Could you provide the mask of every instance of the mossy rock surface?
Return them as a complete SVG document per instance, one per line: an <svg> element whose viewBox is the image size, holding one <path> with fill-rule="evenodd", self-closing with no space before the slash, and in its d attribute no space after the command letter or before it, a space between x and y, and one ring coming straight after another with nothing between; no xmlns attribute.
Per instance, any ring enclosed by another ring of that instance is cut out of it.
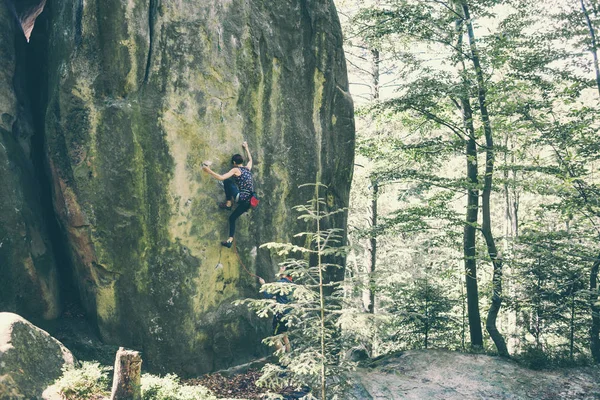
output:
<svg viewBox="0 0 600 400"><path fill-rule="evenodd" d="M0 312L0 395L9 397L0 398L20 398L35 399L42 398L43 391L58 378L62 375L62 367L66 364L73 365L74 359L71 353L58 341L20 316L12 313Z"/></svg>
<svg viewBox="0 0 600 400"><path fill-rule="evenodd" d="M34 171L33 150L33 140L34 130L25 92L25 81L17 65L23 60L23 54L18 54L17 49L23 49L25 38L16 34L18 30L15 19L8 8L4 0L0 5L0 205L0 311L16 312L28 317L52 319L60 315L59 285L56 264L48 232L44 221L40 199L39 184Z"/></svg>
<svg viewBox="0 0 600 400"><path fill-rule="evenodd" d="M258 285L251 272L269 279L275 273L279 259L259 245L272 241L290 241L297 232L306 228L291 208L310 199L315 189L297 187L318 180L329 186L324 195L331 210L347 206L353 165L354 123L342 45L342 35L333 1L157 0L68 0L49 2L49 89L45 125L47 152L50 158L55 210L68 239L76 279L85 308L96 321L104 341L142 350L145 364L155 371L174 371L186 376L224 368L264 355L267 349L259 342L268 334L269 321L258 320L243 307L232 306L233 300L257 295ZM227 235L227 214L216 207L223 198L221 185L201 171L202 160L210 159L218 172L228 171L231 154L242 153L241 142L247 140L254 158L254 174L261 207L239 218L236 236L237 252L218 245ZM326 225L346 229L346 214L337 214Z"/></svg>

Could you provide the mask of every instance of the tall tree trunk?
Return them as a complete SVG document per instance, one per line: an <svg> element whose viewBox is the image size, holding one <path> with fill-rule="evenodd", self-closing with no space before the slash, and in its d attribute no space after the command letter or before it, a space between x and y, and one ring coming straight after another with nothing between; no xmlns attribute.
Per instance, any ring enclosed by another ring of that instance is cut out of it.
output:
<svg viewBox="0 0 600 400"><path fill-rule="evenodd" d="M598 305L599 298L598 293L598 276L600 264L600 256L599 254L592 267L590 275L590 306L592 317L592 323L590 331L591 335L590 342L590 347L593 358L596 363L600 363L600 308Z"/></svg>
<svg viewBox="0 0 600 400"><path fill-rule="evenodd" d="M374 48L371 50L372 72L371 95L373 101L379 100L380 96L380 63L380 53L378 49Z"/></svg>
<svg viewBox="0 0 600 400"><path fill-rule="evenodd" d="M376 230L377 226L379 188L376 176L371 179L372 189L372 215L371 219L372 233L370 239L370 256L369 291L369 299L368 312L374 315L375 307L375 275L377 260L377 234ZM372 74L371 93L372 101L379 101L379 86L380 74L379 70L380 60L380 55L379 50L374 48L375 49L371 49L372 61Z"/></svg>
<svg viewBox="0 0 600 400"><path fill-rule="evenodd" d="M477 269L476 234L478 215L479 202L477 152L474 135L466 139L467 169L467 178L468 182L467 201L466 221L464 229L463 248L465 263L465 275L467 302L467 310L469 325L471 345L475 347L483 347L483 338L479 305L479 301L477 275ZM467 125L473 128L472 115L472 111L468 102L462 101L463 114Z"/></svg>
<svg viewBox="0 0 600 400"><path fill-rule="evenodd" d="M465 300L466 300L464 292L464 287L461 280L460 285L461 297L461 309L462 313L461 318L461 345L463 350L467 349L465 345L466 341L466 313Z"/></svg>
<svg viewBox="0 0 600 400"><path fill-rule="evenodd" d="M535 300L535 316L534 335L537 349L541 349L541 332L542 328L541 324L542 304L541 300L540 295L542 288L542 284L541 276L542 275L538 274L537 279L537 285L535 293L537 293ZM541 261L539 257L537 261L538 269L542 268L541 267Z"/></svg>
<svg viewBox="0 0 600 400"><path fill-rule="evenodd" d="M575 306L575 290L574 286L576 277L573 277L573 281L571 289L571 304L570 315L571 313L570 320L570 333L569 337L570 345L570 358L573 362L574 354L574 348L575 326L575 319L576 315Z"/></svg>
<svg viewBox="0 0 600 400"><path fill-rule="evenodd" d="M376 230L377 226L379 188L377 178L372 179L372 217L371 222L372 228L372 232L370 240L370 256L371 256L369 280L369 301L368 312L374 315L375 307L375 276L377 257L377 234Z"/></svg>
<svg viewBox="0 0 600 400"><path fill-rule="evenodd" d="M504 138L504 169L503 173L504 177L503 188L504 188L505 204L504 236L504 253L509 252L510 246L510 240L513 236L513 221L509 181L508 154L509 150L509 133L505 131Z"/></svg>
<svg viewBox="0 0 600 400"><path fill-rule="evenodd" d="M501 356L508 356L508 352L504 338L496 327L497 318L502 302L502 260L498 253L491 228L490 199L491 195L494 164L494 147L491 124L486 103L486 87L481 66L472 23L467 2L462 2L463 13L466 23L471 52L471 56L477 80L479 107L486 140L486 161L484 181L484 186L482 192L482 223L481 230L486 242L488 254L493 264L493 272L492 285L493 289L492 302L486 320L486 328Z"/></svg>
<svg viewBox="0 0 600 400"><path fill-rule="evenodd" d="M505 233L503 250L505 255L513 257L515 240L518 235L518 194L516 186L517 177L515 167L510 171L509 165L514 166L516 161L514 152L515 146L514 142L511 138L511 133L507 131L504 135L504 172L505 220ZM514 352L518 347L519 340L518 307L516 303L512 313L507 313L505 321L511 332L507 341L507 347ZM512 298L516 297L515 286L511 284L510 280L506 280L505 292ZM507 270L509 277L511 274L511 269L509 264ZM509 152L510 154L510 165L509 162Z"/></svg>
<svg viewBox="0 0 600 400"><path fill-rule="evenodd" d="M425 340L424 345L425 349L428 349L429 341L430 320L429 313L429 275L427 271L426 270L425 289Z"/></svg>
<svg viewBox="0 0 600 400"><path fill-rule="evenodd" d="M462 47L462 20L457 20L456 25L458 57L460 61L463 85L460 95L460 105L464 127L468 137L465 137L467 185L467 201L466 218L463 237L463 252L465 267L465 282L467 302L467 311L471 343L472 347L483 347L483 338L479 305L478 285L477 281L476 236L479 202L477 146L475 138L475 131L473 121L473 114L469 96L469 89L463 55L460 51Z"/></svg>
<svg viewBox="0 0 600 400"><path fill-rule="evenodd" d="M580 0L581 7L583 12L590 35L591 43L591 51L593 56L593 60L596 77L596 81L599 94L600 96L600 71L597 50L597 43L596 39L595 30L591 21L587 8L586 8L584 0Z"/></svg>

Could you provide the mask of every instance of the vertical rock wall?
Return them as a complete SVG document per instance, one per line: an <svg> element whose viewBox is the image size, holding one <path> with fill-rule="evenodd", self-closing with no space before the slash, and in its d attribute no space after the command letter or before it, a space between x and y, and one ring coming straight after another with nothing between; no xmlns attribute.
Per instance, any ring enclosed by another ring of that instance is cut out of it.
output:
<svg viewBox="0 0 600 400"><path fill-rule="evenodd" d="M311 198L313 190L297 186L319 179L329 187L325 195L329 208L347 207L353 162L354 128L339 23L332 1L294 0L59 0L47 1L52 22L49 34L49 95L45 119L46 142L52 170L55 209L67 236L82 300L89 313L95 317L104 340L142 350L149 367L191 374L218 369L263 354L261 339L270 323L258 321L243 307L233 307L232 300L256 295L257 283L247 270L269 278L276 269L277 260L259 245L271 241L287 241L302 228L291 208ZM237 252L220 247L219 241L226 238L228 214L218 210L216 203L224 197L218 182L201 172L201 161L211 159L217 172L227 172L232 153L242 153L242 141L247 140L255 161L254 175L262 202L259 208L238 219ZM340 214L329 223L344 229L346 215Z"/></svg>
<svg viewBox="0 0 600 400"><path fill-rule="evenodd" d="M34 171L33 155L35 146L33 142L34 128L26 93L26 82L17 70L17 59L23 60L24 54L17 54L17 49L24 49L25 39L16 23L16 19L6 2L0 2L0 202L0 311L13 311L25 316L51 319L57 317L60 311L59 288L55 260L44 220L40 201L39 182Z"/></svg>

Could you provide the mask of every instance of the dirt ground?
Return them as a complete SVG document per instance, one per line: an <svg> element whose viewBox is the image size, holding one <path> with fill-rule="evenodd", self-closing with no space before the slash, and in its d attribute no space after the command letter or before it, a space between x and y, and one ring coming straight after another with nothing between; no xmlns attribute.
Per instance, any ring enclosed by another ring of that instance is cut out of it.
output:
<svg viewBox="0 0 600 400"><path fill-rule="evenodd" d="M485 355L460 353L442 350L415 350L382 358L354 371L346 382L351 388L343 400L481 400L568 400L581 399L585 400L600 399L600 367L571 368L546 371L539 371L527 369L513 361ZM255 382L260 376L260 367L253 364L250 368L239 368L183 381L189 385L201 385L210 389L219 399L260 399L268 391L256 386ZM301 397L290 388L283 388L280 392L284 399L297 399ZM61 400L57 394L49 392L44 398L50 400Z"/></svg>
<svg viewBox="0 0 600 400"><path fill-rule="evenodd" d="M220 399L261 399L269 391L264 388L256 386L256 382L261 375L260 369L250 369L243 373L227 376L218 373L214 374L206 375L196 379L185 380L184 383L188 385L201 385L211 390ZM294 399L299 398L292 387L283 387L277 393L285 399Z"/></svg>
<svg viewBox="0 0 600 400"><path fill-rule="evenodd" d="M354 372L351 381L352 389L345 400L384 400L409 399L469 400L473 399L542 400L600 399L600 367L593 367L562 369L547 371L538 371L525 368L513 361L485 355L467 354L441 350L415 350L384 358ZM226 377L219 374L208 375L198 379L188 381L189 384L200 384L209 388L220 398L258 399L267 391L253 384L260 375L259 369L252 369L244 373ZM284 390L280 393L286 398L295 398L290 390Z"/></svg>

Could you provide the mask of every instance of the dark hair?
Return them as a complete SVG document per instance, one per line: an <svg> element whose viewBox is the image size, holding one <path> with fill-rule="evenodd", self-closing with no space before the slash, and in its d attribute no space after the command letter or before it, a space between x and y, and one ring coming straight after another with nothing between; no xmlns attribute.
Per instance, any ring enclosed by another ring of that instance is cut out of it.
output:
<svg viewBox="0 0 600 400"><path fill-rule="evenodd" d="M240 154L234 154L232 157L231 161L236 164L239 165L243 164L244 161L243 158Z"/></svg>

